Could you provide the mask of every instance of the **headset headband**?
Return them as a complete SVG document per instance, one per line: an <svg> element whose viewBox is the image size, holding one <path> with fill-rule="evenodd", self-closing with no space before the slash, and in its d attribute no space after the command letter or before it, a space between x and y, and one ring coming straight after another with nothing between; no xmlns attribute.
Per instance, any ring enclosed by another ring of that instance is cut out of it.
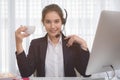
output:
<svg viewBox="0 0 120 80"><path fill-rule="evenodd" d="M67 11L68 10L64 9L66 16L64 20L64 26L66 24L67 18L68 16Z"/></svg>

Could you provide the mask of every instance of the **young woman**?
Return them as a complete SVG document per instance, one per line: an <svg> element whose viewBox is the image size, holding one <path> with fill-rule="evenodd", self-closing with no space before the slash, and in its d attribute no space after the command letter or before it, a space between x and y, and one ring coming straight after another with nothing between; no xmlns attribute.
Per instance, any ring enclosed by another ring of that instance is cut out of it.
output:
<svg viewBox="0 0 120 80"><path fill-rule="evenodd" d="M19 69L22 77L27 77L31 76L36 70L37 77L74 77L76 76L75 69L83 76L88 77L85 74L86 69L89 58L89 53L86 42L81 38L75 35L68 36L64 36L64 35L61 30L63 25L65 24L65 19L63 18L63 14L61 9L58 5L54 4L52 4L45 7L42 12L42 22L47 32L47 33L44 37L32 40L29 48L29 52L27 56L26 56L22 45L23 39L24 38L28 37L29 36L25 31L28 29L24 26L22 26L16 30L15 34L16 40L16 56L18 64ZM21 32L25 32L23 33L25 34L21 33Z"/></svg>

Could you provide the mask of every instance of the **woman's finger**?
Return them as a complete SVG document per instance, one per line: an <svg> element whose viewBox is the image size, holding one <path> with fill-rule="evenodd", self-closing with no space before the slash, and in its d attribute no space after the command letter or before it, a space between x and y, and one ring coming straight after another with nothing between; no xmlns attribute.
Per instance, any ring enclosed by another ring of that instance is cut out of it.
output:
<svg viewBox="0 0 120 80"><path fill-rule="evenodd" d="M23 32L25 32L27 29L27 27L25 26L23 26L19 29Z"/></svg>
<svg viewBox="0 0 120 80"><path fill-rule="evenodd" d="M18 33L25 32L27 29L28 28L24 26L20 26L17 30Z"/></svg>
<svg viewBox="0 0 120 80"><path fill-rule="evenodd" d="M67 43L68 48L69 47L73 45L74 39L72 38L70 38Z"/></svg>
<svg viewBox="0 0 120 80"><path fill-rule="evenodd" d="M23 36L26 37L27 37L31 34L24 33Z"/></svg>
<svg viewBox="0 0 120 80"><path fill-rule="evenodd" d="M68 39L72 37L72 35L68 35L70 36L67 36L63 39Z"/></svg>

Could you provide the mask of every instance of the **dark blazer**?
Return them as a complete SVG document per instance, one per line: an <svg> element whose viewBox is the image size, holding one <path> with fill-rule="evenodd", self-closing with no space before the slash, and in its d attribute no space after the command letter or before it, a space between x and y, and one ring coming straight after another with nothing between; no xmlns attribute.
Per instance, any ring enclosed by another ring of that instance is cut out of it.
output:
<svg viewBox="0 0 120 80"><path fill-rule="evenodd" d="M19 69L22 77L28 77L32 75L36 70L37 72L37 77L44 77L45 75L45 62L47 47L47 35L44 37L32 40L29 48L29 52L27 56L26 58L26 56L24 50L21 54L17 55L16 56ZM63 53L64 69L64 76L67 77L75 77L76 75L74 68L76 68L76 69L82 76L87 77L88 77L85 73L89 58L89 51L85 51L81 48L79 44L75 43L70 47L67 47L66 45L68 40L64 40L65 37L62 33L62 41Z"/></svg>

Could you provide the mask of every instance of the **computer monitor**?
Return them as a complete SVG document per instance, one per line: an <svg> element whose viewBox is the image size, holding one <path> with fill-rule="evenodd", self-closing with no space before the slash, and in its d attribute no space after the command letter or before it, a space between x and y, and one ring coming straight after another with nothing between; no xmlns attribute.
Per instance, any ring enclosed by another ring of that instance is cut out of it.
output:
<svg viewBox="0 0 120 80"><path fill-rule="evenodd" d="M115 69L120 69L120 12L112 11L106 11L106 10L101 12L100 18L97 29L93 44L91 52L90 57L87 68L86 73L87 75L97 73L104 72L112 70L110 66L112 65L114 68Z"/></svg>

